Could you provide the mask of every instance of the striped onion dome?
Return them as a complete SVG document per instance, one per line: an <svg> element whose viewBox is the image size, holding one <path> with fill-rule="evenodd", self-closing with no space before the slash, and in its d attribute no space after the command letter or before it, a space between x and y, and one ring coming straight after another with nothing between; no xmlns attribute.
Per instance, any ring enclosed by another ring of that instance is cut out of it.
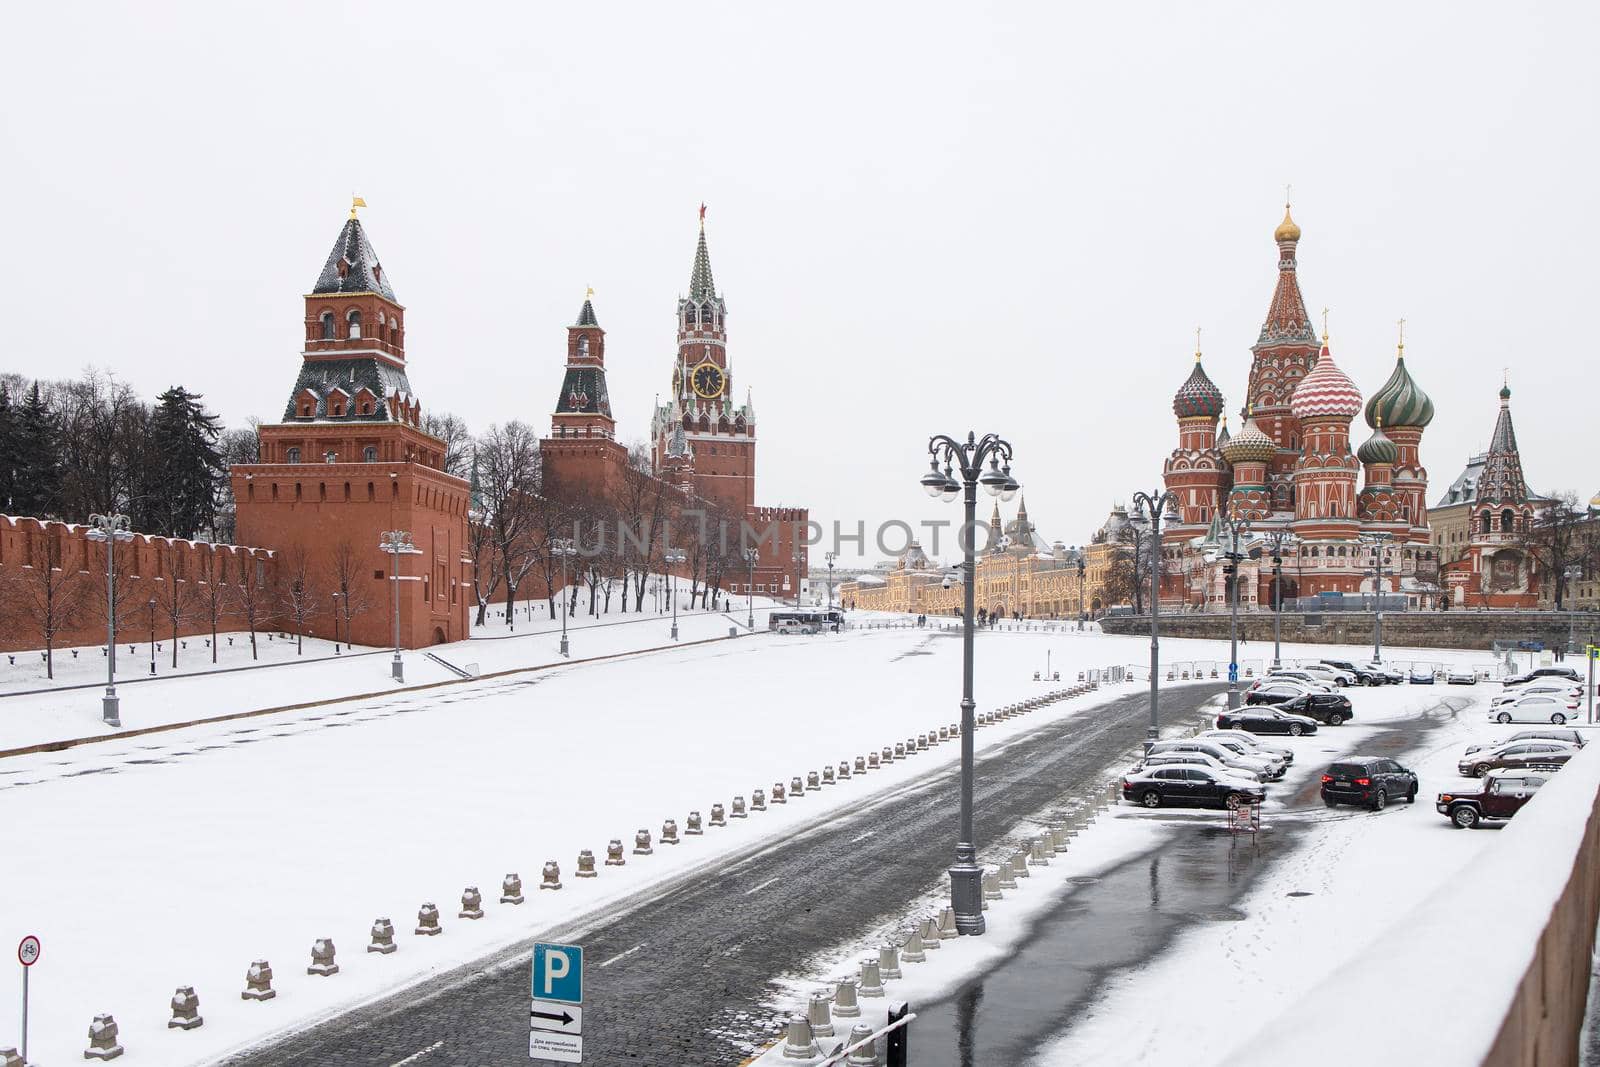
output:
<svg viewBox="0 0 1600 1067"><path fill-rule="evenodd" d="M1216 418L1224 409L1224 396L1205 372L1197 352L1196 358L1192 372L1174 396L1173 409L1179 419L1197 417Z"/></svg>
<svg viewBox="0 0 1600 1067"><path fill-rule="evenodd" d="M1368 466L1379 464L1393 465L1399 460L1399 447L1383 431L1380 421L1373 434L1358 450L1358 457L1361 463Z"/></svg>
<svg viewBox="0 0 1600 1067"><path fill-rule="evenodd" d="M1260 430L1252 414L1248 418L1238 434L1231 437L1221 450L1224 458L1229 464L1236 467L1242 463L1256 462L1267 463L1276 455L1277 446L1270 437Z"/></svg>
<svg viewBox="0 0 1600 1067"><path fill-rule="evenodd" d="M1361 394L1352 381L1333 361L1325 340L1315 366L1300 382L1291 399L1290 407L1293 415L1300 420L1337 417L1349 420L1362 410Z"/></svg>
<svg viewBox="0 0 1600 1067"><path fill-rule="evenodd" d="M1403 352L1398 356L1395 368L1388 380L1368 401L1365 411L1365 418L1368 425L1375 428L1379 426L1422 428L1428 426L1434 416L1434 406L1430 398L1417 385L1408 372Z"/></svg>

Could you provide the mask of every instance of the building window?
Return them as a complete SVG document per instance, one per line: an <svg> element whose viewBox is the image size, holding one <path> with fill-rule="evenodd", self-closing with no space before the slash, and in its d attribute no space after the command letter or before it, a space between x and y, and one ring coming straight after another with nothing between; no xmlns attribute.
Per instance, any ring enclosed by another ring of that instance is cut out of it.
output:
<svg viewBox="0 0 1600 1067"><path fill-rule="evenodd" d="M324 311L320 317L320 333L321 339L328 340L336 338L335 317L331 311Z"/></svg>
<svg viewBox="0 0 1600 1067"><path fill-rule="evenodd" d="M353 309L347 314L348 332L349 339L360 339L362 335L361 330L361 314L359 310Z"/></svg>
<svg viewBox="0 0 1600 1067"><path fill-rule="evenodd" d="M325 464L326 463L332 464L337 462L337 456L335 452L331 450L325 452L324 457Z"/></svg>
<svg viewBox="0 0 1600 1067"><path fill-rule="evenodd" d="M378 451L376 446L369 445L364 448L363 455L364 462L372 463L377 461L378 457Z"/></svg>
<svg viewBox="0 0 1600 1067"><path fill-rule="evenodd" d="M297 447L291 447L286 450L286 463L295 464L300 462L300 449Z"/></svg>
<svg viewBox="0 0 1600 1067"><path fill-rule="evenodd" d="M1513 510L1508 508L1502 512L1501 522L1502 532L1507 533L1513 532L1515 527L1515 515Z"/></svg>

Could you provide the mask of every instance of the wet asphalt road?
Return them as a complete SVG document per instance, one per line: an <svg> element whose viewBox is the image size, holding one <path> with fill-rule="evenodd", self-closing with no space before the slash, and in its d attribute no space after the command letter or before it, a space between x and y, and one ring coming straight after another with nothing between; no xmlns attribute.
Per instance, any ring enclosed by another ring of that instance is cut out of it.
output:
<svg viewBox="0 0 1600 1067"><path fill-rule="evenodd" d="M785 841L755 847L712 870L692 873L656 889L621 912L547 931L537 939L584 943L589 972L585 985L584 1063L603 1065L736 1065L779 1031L781 1020L765 1006L778 994L770 980L830 945L857 939L906 912L911 902L944 879L953 848L958 768L949 765L924 780L810 825ZM233 1067L300 1065L455 1067L527 1063L528 964L532 940L266 1048L227 1061ZM975 802L980 858L998 859L1000 842L1031 814L1101 783L1102 768L1138 747L1146 723L1148 695L1142 690L1040 727L979 757ZM1220 686L1182 687L1162 694L1162 721L1197 722L1196 708ZM710 1021L706 1030L684 1025L695 1020Z"/></svg>

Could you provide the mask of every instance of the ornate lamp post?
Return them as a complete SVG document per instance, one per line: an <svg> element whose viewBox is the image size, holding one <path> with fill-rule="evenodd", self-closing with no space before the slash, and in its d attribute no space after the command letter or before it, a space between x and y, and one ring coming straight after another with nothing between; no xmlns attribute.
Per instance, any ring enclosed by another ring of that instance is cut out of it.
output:
<svg viewBox="0 0 1600 1067"><path fill-rule="evenodd" d="M830 551L824 554L828 570L827 591L827 607L830 613L833 607L833 574L835 562L837 556L837 552Z"/></svg>
<svg viewBox="0 0 1600 1067"><path fill-rule="evenodd" d="M961 704L961 760L960 821L955 863L950 869L952 906L958 932L965 935L981 935L986 927L982 912L981 886L982 868L977 865L973 830L974 722L974 617L976 489L980 482L988 494L1008 500L1021 488L1010 472L1012 446L992 433L979 440L970 432L964 443L945 435L936 435L929 441L930 470L920 481L928 495L948 502L964 492L964 522L960 537L964 553L963 572L963 688ZM831 567L833 554L829 552L831 605Z"/></svg>
<svg viewBox="0 0 1600 1067"><path fill-rule="evenodd" d="M1161 572L1161 554L1159 550L1161 522L1164 517L1175 513L1177 497L1171 490L1154 494L1136 492L1133 497L1136 514L1142 517L1147 513L1150 517L1150 535L1154 547L1151 554L1150 669L1149 721L1145 745L1146 750L1159 739L1159 587Z"/></svg>
<svg viewBox="0 0 1600 1067"><path fill-rule="evenodd" d="M90 515L91 528L85 534L88 540L106 544L107 609L107 687L102 702L102 721L106 725L120 728L120 704L115 685L116 639L116 610L114 554L116 544L131 541L134 535L128 528L129 522L127 515L113 513Z"/></svg>
<svg viewBox="0 0 1600 1067"><path fill-rule="evenodd" d="M686 551L679 549L667 549L663 556L663 561L669 568L669 598L672 604L673 618L671 633L671 639L675 641L679 640L678 617L678 593L676 572L670 569L686 562L687 558Z"/></svg>
<svg viewBox="0 0 1600 1067"><path fill-rule="evenodd" d="M1230 658L1228 704L1229 709L1237 709L1240 705L1238 681L1237 628L1238 594L1240 577L1239 563L1250 555L1240 550L1240 541L1251 528L1248 520L1229 517L1223 520L1222 525L1229 538L1229 550L1218 554L1215 558L1227 559L1223 573L1230 581L1229 599L1230 613Z"/></svg>
<svg viewBox="0 0 1600 1067"><path fill-rule="evenodd" d="M1374 589L1377 595L1375 607L1373 664L1381 663L1383 602L1383 572L1388 543L1393 539L1393 535L1383 530L1357 535L1360 542L1371 547L1374 558L1374 569L1371 573L1374 577Z"/></svg>
<svg viewBox="0 0 1600 1067"><path fill-rule="evenodd" d="M383 532L379 549L391 555L392 611L392 619L394 646L391 667L391 676L394 681L404 683L404 672L401 654L400 601L400 586L399 559L401 555L417 555L423 552L412 543L409 531L391 530Z"/></svg>
<svg viewBox="0 0 1600 1067"><path fill-rule="evenodd" d="M1076 564L1079 588L1079 596L1078 631L1084 630L1086 618L1085 609L1085 578L1086 564L1084 549L1079 547Z"/></svg>
<svg viewBox="0 0 1600 1067"><path fill-rule="evenodd" d="M747 630L753 631L754 620L753 615L753 586L754 566L759 557L758 551L752 547L741 553L748 566L747 585Z"/></svg>
<svg viewBox="0 0 1600 1067"><path fill-rule="evenodd" d="M153 677L156 673L155 650L155 618L156 600L152 597L148 602L149 621L150 673Z"/></svg>
<svg viewBox="0 0 1600 1067"><path fill-rule="evenodd" d="M552 538L550 542L550 551L562 560L563 599L562 612L562 634L558 653L564 657L569 656L569 645L567 633L567 619L570 608L570 587L568 583L567 568L569 558L577 554L577 546L574 538Z"/></svg>
<svg viewBox="0 0 1600 1067"><path fill-rule="evenodd" d="M1282 580L1282 558L1284 549L1294 549L1298 542L1294 534L1286 528L1281 528L1268 536L1266 542L1271 551L1271 557L1273 565L1274 615L1274 651L1272 667L1275 670L1281 667L1280 643L1281 625L1281 606L1283 597Z"/></svg>
<svg viewBox="0 0 1600 1067"><path fill-rule="evenodd" d="M340 592L335 591L329 595L333 603L333 608L332 612L335 643L335 651L336 655L340 655L339 606L339 601L342 595Z"/></svg>

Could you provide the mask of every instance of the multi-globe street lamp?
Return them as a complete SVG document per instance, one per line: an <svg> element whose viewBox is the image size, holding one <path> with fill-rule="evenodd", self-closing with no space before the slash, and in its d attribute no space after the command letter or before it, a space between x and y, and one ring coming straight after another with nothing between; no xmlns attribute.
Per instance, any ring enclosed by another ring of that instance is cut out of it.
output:
<svg viewBox="0 0 1600 1067"><path fill-rule="evenodd" d="M1085 580L1086 564L1084 549L1080 547L1077 554L1076 566L1078 579L1079 597L1078 631L1084 630L1086 621L1085 606Z"/></svg>
<svg viewBox="0 0 1600 1067"><path fill-rule="evenodd" d="M390 530L382 533L379 548L391 556L393 653L391 675L394 681L404 683L404 669L401 655L400 588L399 558L403 555L419 555L423 552L412 543L410 531Z"/></svg>
<svg viewBox="0 0 1600 1067"><path fill-rule="evenodd" d="M754 622L753 611L753 589L754 567L759 557L758 551L754 548L748 548L741 554L748 566L747 583L747 630L753 631Z"/></svg>
<svg viewBox="0 0 1600 1067"><path fill-rule="evenodd" d="M1149 719L1145 744L1146 752L1159 738L1159 587L1161 575L1161 554L1160 550L1161 522L1164 517L1176 517L1177 495L1171 490L1156 493L1134 492L1135 515L1142 521L1148 513L1150 534L1153 544L1150 560L1151 602L1150 618Z"/></svg>
<svg viewBox="0 0 1600 1067"><path fill-rule="evenodd" d="M1230 619L1230 655L1228 699L1228 709L1237 709L1240 705L1237 631L1239 586L1241 582L1240 563L1247 558L1251 558L1249 553L1241 551L1241 541L1250 530L1250 520L1227 516L1220 524L1228 536L1228 551L1217 553L1212 557L1228 560L1223 569L1229 597Z"/></svg>
<svg viewBox="0 0 1600 1067"><path fill-rule="evenodd" d="M663 556L663 560L669 569L668 574L670 583L669 596L672 605L673 619L671 631L671 639L675 641L679 640L678 616L678 598L677 575L673 568L686 562L687 558L686 551L679 549L667 549Z"/></svg>
<svg viewBox="0 0 1600 1067"><path fill-rule="evenodd" d="M977 865L973 826L973 801L975 706L973 692L974 670L974 619L976 491L980 483L988 494L1009 501L1021 487L1009 472L1013 446L996 435L988 433L980 440L971 432L963 442L943 434L929 439L930 469L920 481L928 495L949 502L964 493L964 524L959 535L963 550L963 686L961 706L961 756L960 821L955 863L949 870L951 881L951 900L957 931L964 935L982 935L986 927L982 912L981 886L982 868ZM831 574L832 556L829 552L831 607Z"/></svg>
<svg viewBox="0 0 1600 1067"><path fill-rule="evenodd" d="M1370 546L1374 559L1374 569L1370 572L1374 578L1375 604L1373 665L1381 664L1383 604L1383 572L1388 543L1393 540L1393 535L1385 530L1358 534L1358 540L1363 544Z"/></svg>
<svg viewBox="0 0 1600 1067"><path fill-rule="evenodd" d="M1280 528L1266 537L1266 545L1270 549L1273 566L1274 634L1274 649L1272 669L1276 670L1281 667L1280 641L1281 635L1281 609L1283 597L1282 574L1283 553L1285 549L1294 549L1297 545L1297 539L1293 532L1285 528Z"/></svg>
<svg viewBox="0 0 1600 1067"><path fill-rule="evenodd" d="M828 571L827 590L827 609L831 613L833 606L833 575L835 563L837 556L836 552L831 551L824 553Z"/></svg>
<svg viewBox="0 0 1600 1067"><path fill-rule="evenodd" d="M567 619L570 608L570 587L568 583L567 568L569 558L577 554L578 550L575 538L552 538L550 542L550 552L562 560L563 603L562 608L562 632L559 649L559 654L565 657L569 656L569 645L567 633Z"/></svg>
<svg viewBox="0 0 1600 1067"><path fill-rule="evenodd" d="M115 545L133 540L128 517L118 513L102 514L90 515L90 528L85 535L88 539L106 545L107 625L107 686L102 702L102 721L106 725L120 728L120 704L115 685L116 639L116 608L114 559Z"/></svg>

